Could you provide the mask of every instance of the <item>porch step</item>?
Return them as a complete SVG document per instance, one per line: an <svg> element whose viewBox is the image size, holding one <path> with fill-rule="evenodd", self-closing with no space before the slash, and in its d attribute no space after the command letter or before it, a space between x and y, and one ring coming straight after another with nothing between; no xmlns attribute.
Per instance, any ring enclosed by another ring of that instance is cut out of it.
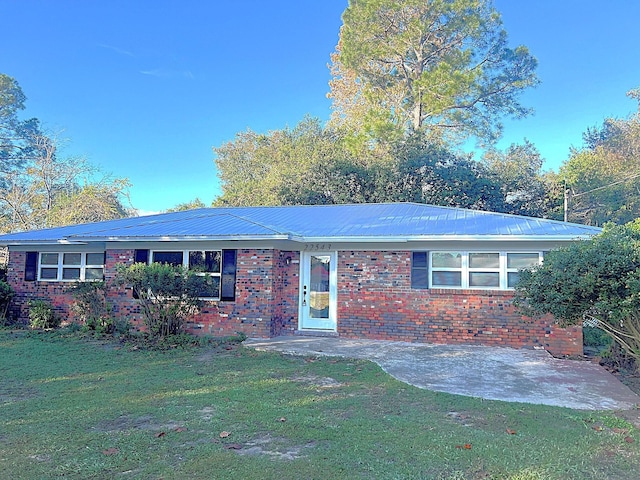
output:
<svg viewBox="0 0 640 480"><path fill-rule="evenodd" d="M303 336L324 337L339 337L338 333L333 331L311 330L298 330L294 331L294 336Z"/></svg>

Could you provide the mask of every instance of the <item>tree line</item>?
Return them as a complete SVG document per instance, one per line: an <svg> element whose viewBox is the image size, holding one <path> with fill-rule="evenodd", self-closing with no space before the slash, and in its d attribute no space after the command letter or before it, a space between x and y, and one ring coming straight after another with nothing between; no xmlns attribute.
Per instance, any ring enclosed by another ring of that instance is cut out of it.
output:
<svg viewBox="0 0 640 480"><path fill-rule="evenodd" d="M331 56L330 98L332 102L332 116L326 125L313 118L306 118L293 127L261 134L250 130L238 133L233 140L213 148L223 194L215 203L222 205L388 202L411 201L540 217L596 225L611 221L623 223L640 216L639 164L640 112L623 119L605 119L602 126L586 129L583 146L573 149L558 171L543 172L544 161L535 145L526 140L502 151L495 148L505 117L522 118L532 112L518 101L521 92L538 84L536 73L537 62L524 45L511 48L499 14L488 0L425 1L351 0L344 14L338 45ZM483 152L479 160L460 149L462 142L474 140ZM638 91L630 91L631 98L640 99Z"/></svg>
<svg viewBox="0 0 640 480"><path fill-rule="evenodd" d="M213 149L222 194L215 205L286 205L407 201L494 211L599 225L612 221L622 224L640 216L640 89L627 94L639 102L639 110L625 118L606 118L600 126L586 128L583 145L573 149L557 171L543 171L544 160L535 145L525 139L501 151L495 147L504 118L522 118L533 112L520 102L520 93L537 85L537 61L525 46L510 46L500 16L490 0L404 0L351 0L346 8L336 50L331 55L329 93L333 109L328 123L307 116L295 126L263 133L247 130ZM129 179L104 176L84 159L65 157L57 136L44 131L38 119L20 119L27 100L16 79L0 73L0 233L116 218L136 214L128 201ZM205 207L201 200L194 199L171 210ZM460 146L476 142L480 155L465 153Z"/></svg>

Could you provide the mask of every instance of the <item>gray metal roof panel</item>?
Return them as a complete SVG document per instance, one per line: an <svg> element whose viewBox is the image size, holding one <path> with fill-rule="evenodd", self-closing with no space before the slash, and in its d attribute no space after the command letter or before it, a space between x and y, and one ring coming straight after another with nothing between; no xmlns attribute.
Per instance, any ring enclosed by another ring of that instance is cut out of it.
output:
<svg viewBox="0 0 640 480"><path fill-rule="evenodd" d="M162 214L11 234L0 236L0 244L13 244L52 241L88 241L102 239L133 239L142 241L146 239L164 237L179 239L240 237L262 239L266 238L329 239L370 239L374 240L446 237L506 237L582 238L600 233L600 228L537 218L412 203L366 204L266 207L230 207L208 208Z"/></svg>
<svg viewBox="0 0 640 480"><path fill-rule="evenodd" d="M102 238L106 236L110 238L125 238L170 237L174 238L187 237L222 237L245 236L283 236L282 232L262 226L250 220L239 218L229 214L210 212L206 214L190 216L160 218L134 225L127 225L73 235L73 238L79 239Z"/></svg>

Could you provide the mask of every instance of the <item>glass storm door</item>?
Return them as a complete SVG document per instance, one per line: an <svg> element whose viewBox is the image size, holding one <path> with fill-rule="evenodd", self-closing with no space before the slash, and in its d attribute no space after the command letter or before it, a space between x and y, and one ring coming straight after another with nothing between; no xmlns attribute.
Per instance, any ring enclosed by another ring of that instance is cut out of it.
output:
<svg viewBox="0 0 640 480"><path fill-rule="evenodd" d="M337 295L337 282L336 266L337 256L335 252L329 253L315 253L303 252L302 257L301 270L300 303L300 323L299 328L303 330L307 329L336 331L337 323L336 319L337 315L336 301Z"/></svg>

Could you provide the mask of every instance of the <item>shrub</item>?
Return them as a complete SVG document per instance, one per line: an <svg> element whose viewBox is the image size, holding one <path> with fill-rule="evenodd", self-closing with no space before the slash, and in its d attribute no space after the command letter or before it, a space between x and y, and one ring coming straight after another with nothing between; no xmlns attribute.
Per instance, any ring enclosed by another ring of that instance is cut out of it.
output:
<svg viewBox="0 0 640 480"><path fill-rule="evenodd" d="M84 325L84 329L102 334L125 333L129 330L129 326L127 321L119 321L113 318L110 304L106 301L105 288L105 282L78 282L71 288L71 292L74 298L74 302L71 306L71 310L75 315Z"/></svg>
<svg viewBox="0 0 640 480"><path fill-rule="evenodd" d="M57 328L60 324L60 319L55 313L51 304L43 300L33 300L29 302L29 314L30 328L35 329Z"/></svg>
<svg viewBox="0 0 640 480"><path fill-rule="evenodd" d="M584 326L583 329L583 343L585 347L591 347L598 350L605 350L611 345L612 341L611 336L601 329L597 327Z"/></svg>
<svg viewBox="0 0 640 480"><path fill-rule="evenodd" d="M522 272L517 286L515 303L525 315L552 314L561 325L584 324L601 329L640 364L640 265L640 219L623 226L606 226L603 233L587 241L573 243L567 247L550 252L545 257L544 264Z"/></svg>
<svg viewBox="0 0 640 480"><path fill-rule="evenodd" d="M203 278L185 269L165 264L154 263L150 264L137 263L130 266L117 265L116 283L133 287L134 296L140 305L147 331L152 338L159 338L182 333L185 320L199 311L201 303L197 296L202 287L201 283Z"/></svg>
<svg viewBox="0 0 640 480"><path fill-rule="evenodd" d="M11 286L7 283L0 280L0 325L6 325L6 315L11 301L15 293Z"/></svg>

